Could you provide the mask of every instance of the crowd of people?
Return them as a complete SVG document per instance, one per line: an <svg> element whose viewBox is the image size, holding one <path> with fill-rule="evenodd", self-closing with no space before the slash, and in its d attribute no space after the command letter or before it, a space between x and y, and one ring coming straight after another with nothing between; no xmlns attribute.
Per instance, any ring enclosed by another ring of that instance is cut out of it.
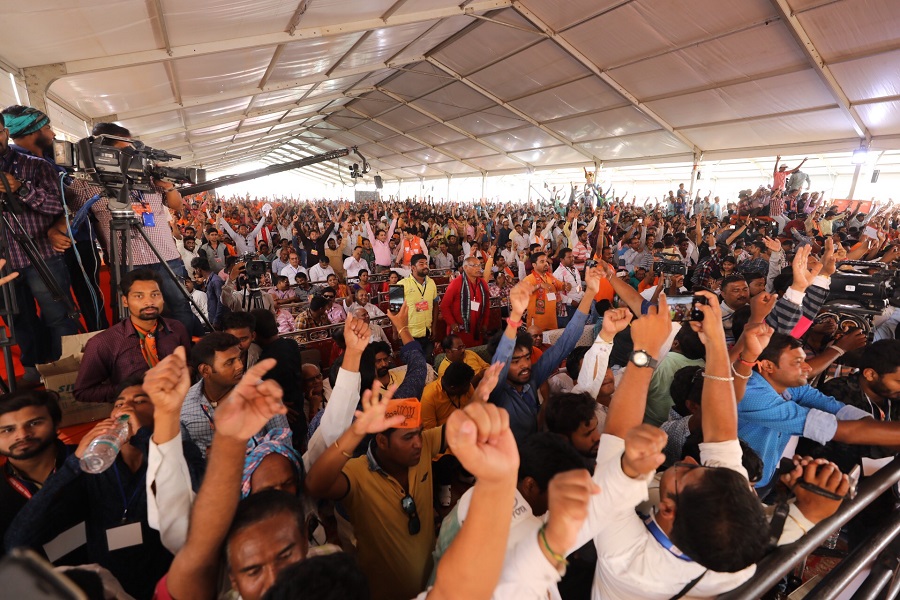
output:
<svg viewBox="0 0 900 600"><path fill-rule="evenodd" d="M828 303L832 279L851 260L869 261L856 270L895 269L900 208L890 203L840 210L809 190L809 176L776 162L771 182L726 201L692 194L681 185L656 202L608 196L591 181L549 201L461 203L392 198L371 202L181 196L171 184L159 180L156 192L131 192L145 231L176 277L172 278L140 235L131 240L132 269L120 281L121 317L110 326L97 274L109 251L110 202L100 186L55 168L49 151L53 130L45 113L19 105L2 111L0 173L24 207L21 221L62 289L70 290L81 319L53 296L12 235L7 240L11 287L21 310L12 318L25 372L15 391L0 397L0 535L6 552L30 547L91 598L287 598L405 600L412 598L707 598L734 589L754 576L757 563L774 548L800 538L855 493L857 467L881 468L900 444L900 416L891 403L900 397L900 310L850 319ZM97 332L86 344L73 390L76 401L109 405L109 418L98 422L74 445L61 441L61 398L40 386L35 366L60 359L62 338L81 328ZM127 421L127 440L110 468L92 475L81 465L93 442ZM866 537L895 506L889 492L845 528L851 547ZM113 123L99 123L92 132L117 148L128 147L132 133ZM328 351L310 354L305 331L321 332ZM69 216L87 204L91 217L75 232ZM402 303L390 302L391 289L402 292Z"/></svg>

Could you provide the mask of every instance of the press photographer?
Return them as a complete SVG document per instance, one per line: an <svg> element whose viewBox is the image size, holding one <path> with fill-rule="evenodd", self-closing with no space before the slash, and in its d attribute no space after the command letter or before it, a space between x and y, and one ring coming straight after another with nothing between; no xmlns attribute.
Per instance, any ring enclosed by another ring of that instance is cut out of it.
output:
<svg viewBox="0 0 900 600"><path fill-rule="evenodd" d="M0 168L3 224L6 233L2 243L6 246L1 252L8 260L10 270L20 272L12 284L19 312L12 318L13 332L21 350L21 361L26 373L20 383L35 385L41 381L35 365L57 360L61 354L61 336L76 334L79 326L76 320L69 290L70 280L61 249L56 249L47 232L64 210L56 171L47 161L15 152L9 145L10 131L6 124L7 117L19 133L23 124L22 120L4 115L0 125ZM53 281L47 282L41 273L43 265L35 264L35 259L28 254L23 244L30 245L46 266L45 276L51 277ZM54 281L68 300L69 306L61 299L55 299L50 287ZM40 318L36 312L35 302L40 309Z"/></svg>
<svg viewBox="0 0 900 600"><path fill-rule="evenodd" d="M153 185L156 191L131 191L130 196L132 207L141 223L140 225L175 275L182 280L187 277L187 272L168 225L169 214L166 209L175 212L182 210L182 197L171 182L153 179ZM181 284L172 278L153 250L140 235L132 235L128 250L132 269L145 268L159 273L162 279L162 290L167 314L184 324L189 332L201 334L203 330L191 311L188 300L179 288ZM99 223L99 230L104 248L109 251L111 240L110 226L112 219L106 189L98 184L82 179L74 179L70 190L74 196L73 206L77 210L99 193L100 197L91 208ZM133 137L130 131L113 123L97 123L91 132L94 137L113 136L129 140ZM133 146L128 140L101 138L102 143L121 149Z"/></svg>

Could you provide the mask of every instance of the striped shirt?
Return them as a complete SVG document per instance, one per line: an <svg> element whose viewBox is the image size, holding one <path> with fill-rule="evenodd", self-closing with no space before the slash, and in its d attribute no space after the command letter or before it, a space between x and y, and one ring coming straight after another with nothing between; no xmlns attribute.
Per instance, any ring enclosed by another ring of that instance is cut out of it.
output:
<svg viewBox="0 0 900 600"><path fill-rule="evenodd" d="M0 172L9 173L23 183L17 198L24 208L22 214L16 215L27 235L34 243L42 258L47 259L62 255L52 248L47 232L59 216L63 214L63 205L57 173L53 166L43 159L22 155L9 148L0 157ZM10 266L14 270L23 268L30 265L30 260L7 229Z"/></svg>

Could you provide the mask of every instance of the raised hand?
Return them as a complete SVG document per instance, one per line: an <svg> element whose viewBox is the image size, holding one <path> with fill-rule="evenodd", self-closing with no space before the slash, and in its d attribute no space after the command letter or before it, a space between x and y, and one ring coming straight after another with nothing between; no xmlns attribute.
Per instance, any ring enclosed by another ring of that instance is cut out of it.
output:
<svg viewBox="0 0 900 600"><path fill-rule="evenodd" d="M112 430L115 424L115 419L109 418L96 423L94 427L83 436L74 453L76 457L80 459L84 457L84 454L87 448L94 439Z"/></svg>
<svg viewBox="0 0 900 600"><path fill-rule="evenodd" d="M485 371L472 399L474 401L487 402L498 381L500 373L505 365L505 362L497 362L490 365Z"/></svg>
<svg viewBox="0 0 900 600"><path fill-rule="evenodd" d="M402 424L405 419L401 414L388 418L384 418L389 403L398 386L393 386L382 392L382 384L376 380L371 390L366 390L363 394L361 401L362 411L355 411L355 419L351 426L353 433L362 436L369 434L379 433Z"/></svg>
<svg viewBox="0 0 900 600"><path fill-rule="evenodd" d="M344 325L344 337L347 351L354 351L361 354L369 344L371 330L368 324L362 319L354 317L351 312L348 312Z"/></svg>
<svg viewBox="0 0 900 600"><path fill-rule="evenodd" d="M511 313L520 317L527 309L531 296L536 288L526 281L521 281L510 290L510 301Z"/></svg>
<svg viewBox="0 0 900 600"><path fill-rule="evenodd" d="M740 354L740 358L748 362L755 362L764 349L768 344L775 331L772 327L763 322L759 323L748 324L745 328L742 334L743 342L743 349Z"/></svg>
<svg viewBox="0 0 900 600"><path fill-rule="evenodd" d="M782 251L782 244L778 239L774 239L769 237L764 237L763 240L767 248L768 249L773 252L778 252Z"/></svg>
<svg viewBox="0 0 900 600"><path fill-rule="evenodd" d="M697 308L702 312L704 317L702 321L691 321L690 326L697 333L701 341L705 346L711 343L719 343L724 346L726 341L723 324L720 304L717 296L709 291L702 290L695 293L697 296L701 296L707 299L708 304L698 304Z"/></svg>
<svg viewBox="0 0 900 600"><path fill-rule="evenodd" d="M767 292L762 292L751 298L749 302L751 314L750 323L758 323L764 321L774 308L778 298L777 294L771 294Z"/></svg>
<svg viewBox="0 0 900 600"><path fill-rule="evenodd" d="M555 552L564 553L574 545L581 527L588 515L591 497L602 492L594 482L586 469L578 469L559 473L552 478L548 487L548 501L549 515L545 530L547 543Z"/></svg>
<svg viewBox="0 0 900 600"><path fill-rule="evenodd" d="M847 352L855 350L864 347L867 343L867 338L861 329L855 329L841 336L833 345Z"/></svg>
<svg viewBox="0 0 900 600"><path fill-rule="evenodd" d="M626 308L609 309L604 313L601 331L599 335L605 341L612 342L615 336L626 328L631 322L633 318L632 312Z"/></svg>
<svg viewBox="0 0 900 600"><path fill-rule="evenodd" d="M515 440L509 427L509 416L506 410L489 403L476 402L452 413L446 424L445 433L447 443L464 468L474 476L479 483L508 483L514 487L519 464L519 457Z"/></svg>
<svg viewBox="0 0 900 600"><path fill-rule="evenodd" d="M387 315L393 325L395 332L399 335L401 329L408 326L409 309L408 304L404 302L398 313L395 314L389 310L387 311Z"/></svg>
<svg viewBox="0 0 900 600"><path fill-rule="evenodd" d="M173 353L163 359L155 366L146 372L142 386L153 404L155 412L171 414L180 413L185 398L191 386L190 375L186 358L186 351L184 347L180 346L175 349Z"/></svg>
<svg viewBox="0 0 900 600"><path fill-rule="evenodd" d="M287 407L282 403L283 392L278 383L273 380L261 380L263 376L276 365L275 359L266 359L257 363L247 370L239 382L217 409L215 415L215 423L216 433L245 442L262 429L268 421L278 414L287 414Z"/></svg>
<svg viewBox="0 0 900 600"><path fill-rule="evenodd" d="M781 481L795 493L797 507L809 521L816 523L829 517L840 507L842 500L850 490L850 484L849 477L841 472L837 465L824 459L813 459L809 457L794 456L795 469L790 472L781 476ZM805 488L801 482L842 498L832 499Z"/></svg>
<svg viewBox="0 0 900 600"><path fill-rule="evenodd" d="M834 273L836 269L835 246L833 237L829 236L825 239L825 247L821 261L822 266L820 274L829 278Z"/></svg>
<svg viewBox="0 0 900 600"><path fill-rule="evenodd" d="M631 331L634 349L645 351L654 357L658 355L663 344L668 338L671 331L671 321L670 312L667 305L665 293L661 293L658 298L658 306L651 306L647 315L643 315L631 323Z"/></svg>
<svg viewBox="0 0 900 600"><path fill-rule="evenodd" d="M624 440L625 450L622 459L622 468L626 475L633 478L654 472L664 462L665 458L663 451L667 441L667 434L659 428L646 424L642 424L628 431Z"/></svg>
<svg viewBox="0 0 900 600"><path fill-rule="evenodd" d="M601 271L595 267L591 268L587 268L585 272L586 296L593 298L599 292L601 281L603 277Z"/></svg>
<svg viewBox="0 0 900 600"><path fill-rule="evenodd" d="M807 245L798 249L792 262L793 280L791 288L803 292L811 285L814 278L819 274L822 269L822 264L818 263L811 269L807 268L811 251L811 247Z"/></svg>

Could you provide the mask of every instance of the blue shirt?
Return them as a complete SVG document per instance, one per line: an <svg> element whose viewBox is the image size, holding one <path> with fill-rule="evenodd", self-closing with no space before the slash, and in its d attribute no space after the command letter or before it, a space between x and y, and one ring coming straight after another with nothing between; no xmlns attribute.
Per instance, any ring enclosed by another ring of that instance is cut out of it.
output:
<svg viewBox="0 0 900 600"><path fill-rule="evenodd" d="M520 392L513 387L507 379L516 339L503 335L491 363L504 362L505 366L500 373L498 384L489 399L492 403L507 410L510 420L510 427L518 444L521 444L528 435L537 432L537 417L540 405L537 399L537 390L555 371L560 364L575 347L583 332L588 315L580 311L576 311L558 341L542 354L541 358L533 365L530 379Z"/></svg>
<svg viewBox="0 0 900 600"><path fill-rule="evenodd" d="M822 444L828 443L837 431L837 421L863 418L865 413L825 395L808 385L788 389L781 395L757 372L753 372L747 384L745 393L738 405L738 435L756 451L763 461L763 475L756 487L765 487L774 476L791 436L802 436Z"/></svg>

